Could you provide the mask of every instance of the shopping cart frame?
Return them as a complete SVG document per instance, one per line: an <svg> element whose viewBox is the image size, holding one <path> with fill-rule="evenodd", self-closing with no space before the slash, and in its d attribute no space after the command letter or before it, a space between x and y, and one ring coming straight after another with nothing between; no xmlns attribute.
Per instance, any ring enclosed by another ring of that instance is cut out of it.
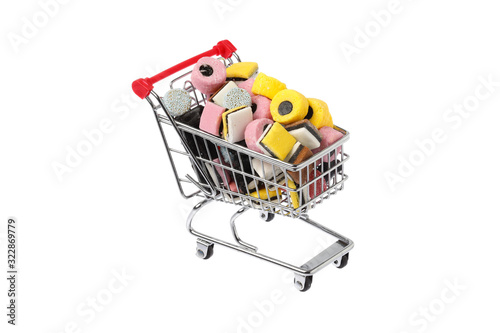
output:
<svg viewBox="0 0 500 333"><path fill-rule="evenodd" d="M152 107L172 168L181 195L186 199L197 197L204 199L195 205L188 216L186 225L189 232L197 238L197 256L205 260L212 256L214 244L221 245L282 267L295 273L295 286L301 291L307 291L311 286L313 275L323 268L332 263L339 268L345 267L354 244L351 240L309 218L308 211L342 189L348 177L343 171L344 165L349 157L344 151L343 145L349 138L349 133L338 126L336 129L344 133L344 137L333 145L321 152L321 156L314 156L317 162L305 161L297 165L290 164L230 143L197 129L178 122L174 120L162 98L154 90L154 84L196 63L198 59L204 56L216 56L227 65L240 60L235 48L229 41L225 40L220 42L210 50L185 61L150 78L136 80L131 87L140 98L145 98ZM236 220L250 208L259 209L262 220L269 221L276 215L296 218L336 238L335 242L302 265L298 266L258 252L257 247L242 240L237 232ZM194 230L193 223L194 218L207 204L220 201L242 206L230 219L231 230L237 245ZM274 181L257 176L254 172L250 174L243 169L239 170L233 165L226 165L222 162L215 164L208 145L215 145L218 159L222 161L220 150L225 149L236 153L240 163L243 156L252 160L256 159L259 163L272 165ZM263 184L267 193L267 198L249 196L248 186L245 193L237 184L238 193L229 190L209 174L217 169L230 171L235 179L239 176L245 180L244 186L253 182ZM302 174L303 169L310 173L312 166L316 173L317 163L322 163L325 157L331 160L333 155L334 165L325 170L321 167L320 175L311 180L300 177L299 188L292 188L277 181L277 170L286 175L293 172ZM182 155L189 158L198 179L188 174L184 178L180 177L173 154ZM183 88L192 94L193 107L203 105L207 100L207 96L198 93L189 81L185 81ZM173 128L180 140L184 151L170 147L163 126ZM310 195L309 191L316 193L317 182L331 184L329 190L307 201ZM276 202L269 200L271 188L287 199ZM170 87L191 73L188 71L170 81ZM198 189L188 194L184 188L183 183L192 184ZM291 202L292 193L299 197L300 207L295 207ZM206 146L209 157L202 157L202 146L198 139ZM193 138L190 145L188 136Z"/></svg>

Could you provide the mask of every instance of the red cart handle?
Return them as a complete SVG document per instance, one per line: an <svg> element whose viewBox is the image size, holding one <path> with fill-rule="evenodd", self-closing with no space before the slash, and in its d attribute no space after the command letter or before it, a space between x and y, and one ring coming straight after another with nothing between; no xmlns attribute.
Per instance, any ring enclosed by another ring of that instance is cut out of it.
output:
<svg viewBox="0 0 500 333"><path fill-rule="evenodd" d="M193 57L174 66L150 78L138 79L132 83L132 88L136 95L142 99L148 96L153 89L153 85L158 82L171 75L187 67L196 63L200 58L208 56L221 56L227 59L237 50L235 46L228 40L222 40L210 50Z"/></svg>

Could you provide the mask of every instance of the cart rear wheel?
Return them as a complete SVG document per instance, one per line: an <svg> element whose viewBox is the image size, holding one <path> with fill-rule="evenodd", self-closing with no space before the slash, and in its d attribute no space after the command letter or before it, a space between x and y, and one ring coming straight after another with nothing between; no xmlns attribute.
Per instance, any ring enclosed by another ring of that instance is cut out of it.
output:
<svg viewBox="0 0 500 333"><path fill-rule="evenodd" d="M294 279L294 284L297 289L302 292L304 292L310 289L312 284L313 277L312 275L308 276L306 276L296 275Z"/></svg>
<svg viewBox="0 0 500 333"><path fill-rule="evenodd" d="M205 260L211 258L213 255L214 244L212 243L208 244L210 243L202 242L198 241L197 244L196 255L200 258Z"/></svg>
<svg viewBox="0 0 500 333"><path fill-rule="evenodd" d="M348 263L349 257L349 253L347 253L339 259L335 260L334 263L335 266L340 269L344 268Z"/></svg>
<svg viewBox="0 0 500 333"><path fill-rule="evenodd" d="M262 211L260 214L261 219L262 219L267 222L271 222L274 219L275 215L276 214L272 213L266 211Z"/></svg>

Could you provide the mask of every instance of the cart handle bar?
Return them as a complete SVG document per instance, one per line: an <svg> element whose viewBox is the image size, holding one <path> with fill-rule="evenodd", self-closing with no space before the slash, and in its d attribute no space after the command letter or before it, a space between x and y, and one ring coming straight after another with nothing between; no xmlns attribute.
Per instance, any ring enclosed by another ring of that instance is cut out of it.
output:
<svg viewBox="0 0 500 333"><path fill-rule="evenodd" d="M201 57L221 56L227 59L238 49L228 40L222 40L215 45L212 49L193 57L178 64L150 78L146 78L135 80L132 84L132 89L139 98L143 99L148 96L154 87L154 84L179 71L196 63Z"/></svg>

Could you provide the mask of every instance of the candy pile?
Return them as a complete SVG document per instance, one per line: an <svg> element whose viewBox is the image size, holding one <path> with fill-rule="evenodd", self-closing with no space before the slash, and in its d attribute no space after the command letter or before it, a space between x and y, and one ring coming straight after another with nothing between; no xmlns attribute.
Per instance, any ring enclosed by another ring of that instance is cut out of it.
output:
<svg viewBox="0 0 500 333"><path fill-rule="evenodd" d="M258 65L254 62L243 62L235 63L226 68L222 62L214 58L204 57L199 60L194 67L191 76L191 82L196 89L207 96L208 100L205 106L199 106L191 109L191 99L188 92L182 89L172 89L163 97L168 110L177 121L184 123L226 140L230 143L244 146L252 150L292 164L299 164L338 141L344 134L333 128L333 122L327 104L319 99L309 98L294 90L288 89L285 84L274 78L258 72ZM222 147L219 152L224 161L213 160L214 163L226 165L249 174L256 174L260 177L294 189L322 174L313 168L311 174L306 174L308 168L304 168L301 172L288 172L288 178L278 169L258 159L252 159L233 150ZM252 179L233 172L233 178L227 169L216 167L208 170L213 178L232 191L248 194L254 197L270 201L279 200L278 189L260 186ZM204 159L218 155L215 146L205 146L202 141L194 143L198 139L190 135L185 138L193 144ZM326 190L326 181L310 184L308 198L312 199ZM297 195L291 194L291 200L294 207L300 206ZM335 157L325 156L323 162L329 165Z"/></svg>

